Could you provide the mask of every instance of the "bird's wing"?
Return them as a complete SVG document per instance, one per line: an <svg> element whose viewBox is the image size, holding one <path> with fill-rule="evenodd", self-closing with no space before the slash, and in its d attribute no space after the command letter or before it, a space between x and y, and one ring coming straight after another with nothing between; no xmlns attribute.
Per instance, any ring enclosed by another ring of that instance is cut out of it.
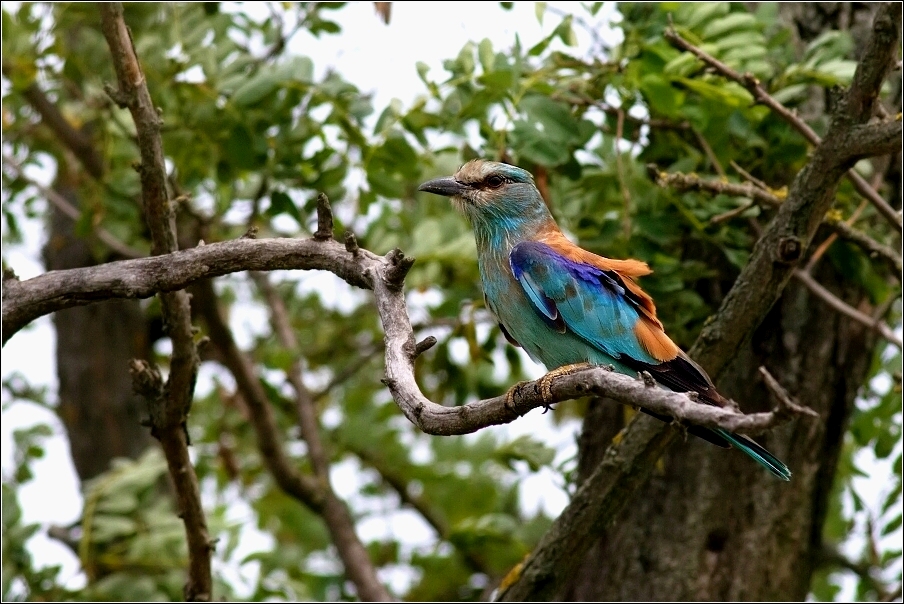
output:
<svg viewBox="0 0 904 604"><path fill-rule="evenodd" d="M513 248L509 258L511 269L536 311L554 328L560 331L570 330L595 347L637 371L649 371L658 382L675 391L696 391L704 401L721 406L725 401L716 391L705 372L684 354L665 333L656 315L652 299L633 281L633 276L649 273L646 264L636 261L620 261L603 258L573 245L562 237L555 245L534 241L520 243Z"/></svg>

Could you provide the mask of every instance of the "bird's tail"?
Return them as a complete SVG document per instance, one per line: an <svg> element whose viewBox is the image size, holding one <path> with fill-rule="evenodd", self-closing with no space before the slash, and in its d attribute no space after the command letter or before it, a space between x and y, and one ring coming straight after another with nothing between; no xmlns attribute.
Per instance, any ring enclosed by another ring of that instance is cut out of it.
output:
<svg viewBox="0 0 904 604"><path fill-rule="evenodd" d="M736 435L721 429L715 429L717 433L746 454L766 469L775 476L786 481L790 481L791 475L790 469L780 460L764 448L748 437L743 435Z"/></svg>

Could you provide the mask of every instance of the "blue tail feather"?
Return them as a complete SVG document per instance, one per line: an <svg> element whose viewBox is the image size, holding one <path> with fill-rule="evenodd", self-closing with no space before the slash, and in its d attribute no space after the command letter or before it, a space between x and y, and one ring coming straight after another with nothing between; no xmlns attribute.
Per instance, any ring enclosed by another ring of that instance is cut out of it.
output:
<svg viewBox="0 0 904 604"><path fill-rule="evenodd" d="M786 465L771 453L751 439L742 435L736 435L721 429L716 429L717 433L746 454L766 469L775 476L786 481L790 481L792 473Z"/></svg>

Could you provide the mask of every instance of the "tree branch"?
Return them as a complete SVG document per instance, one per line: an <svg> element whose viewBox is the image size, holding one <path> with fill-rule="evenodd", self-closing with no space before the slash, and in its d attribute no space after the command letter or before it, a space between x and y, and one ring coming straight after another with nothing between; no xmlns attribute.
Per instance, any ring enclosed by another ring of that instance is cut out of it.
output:
<svg viewBox="0 0 904 604"><path fill-rule="evenodd" d="M806 271L796 270L793 275L799 280L815 295L824 301L837 311L861 323L876 332L900 350L904 349L904 344L884 322L876 320L852 307L827 290Z"/></svg>
<svg viewBox="0 0 904 604"><path fill-rule="evenodd" d="M826 220L826 224L833 228L839 236L856 244L866 251L872 257L879 257L887 263L893 270L893 275L900 281L902 270L902 259L900 255L890 247L882 244L876 241L861 231L855 229L846 222L841 220Z"/></svg>
<svg viewBox="0 0 904 604"><path fill-rule="evenodd" d="M874 44L869 46L858 64L858 68L841 110L836 113L836 118L841 118L850 125L861 126L872 116L882 82L891 68L900 37L901 17L901 3L887 3L878 11L872 31ZM756 102L768 107L798 131L812 144L818 147L823 141L803 120L769 94L752 73L741 74L684 39L671 27L664 32L664 38L677 48L691 53L721 75L742 85L750 91ZM847 175L859 193L865 197L901 232L903 227L901 216L858 174L851 169ZM843 164L863 157L850 152L865 152L863 146L854 145L849 149L842 145L834 150ZM897 126L897 146L890 148L889 153L901 147L901 129ZM833 124L837 134L838 125ZM867 151L866 156L875 154Z"/></svg>
<svg viewBox="0 0 904 604"><path fill-rule="evenodd" d="M881 568L873 565L866 561L856 561L849 558L836 547L824 543L822 547L817 553L817 564L822 567L836 567L848 570L854 573L872 589L876 592L876 601L883 602L892 602L900 598L901 586L889 586L884 584L881 579Z"/></svg>
<svg viewBox="0 0 904 604"><path fill-rule="evenodd" d="M320 514L323 507L323 496L317 480L298 471L285 453L278 426L267 397L251 361L239 348L218 306L217 299L211 280L203 280L193 288L193 295L199 313L206 323L211 343L220 351L221 361L236 380L236 385L248 408L252 426L255 431L258 446L265 465L282 491Z"/></svg>
<svg viewBox="0 0 904 604"><path fill-rule="evenodd" d="M451 531L448 522L439 511L421 496L411 493L408 482L404 476L393 468L374 452L364 449L354 448L353 452L363 462L372 468L379 474L382 481L397 493L402 504L414 509L434 530L439 539L448 541ZM491 578L494 574L482 558L478 556L468 547L457 547L458 551L471 571L482 573Z"/></svg>
<svg viewBox="0 0 904 604"><path fill-rule="evenodd" d="M356 585L359 596L365 601L391 601L391 596L379 580L372 562L366 549L356 534L354 522L345 504L335 493L330 483L328 458L320 434L320 429L313 398L303 381L299 346L284 301L263 273L251 273L252 278L258 285L270 308L271 325L281 345L294 354L295 358L286 376L296 393L296 406L302 437L307 443L309 457L318 483L323 493L323 507L321 514L330 532L349 579ZM322 240L332 237L332 216L326 196L321 193L317 204L325 209L321 210L322 220L315 237Z"/></svg>
<svg viewBox="0 0 904 604"><path fill-rule="evenodd" d="M382 260L367 250L358 250L353 254L338 242L291 239L243 239L205 245L160 256L112 262L103 265L49 272L24 281L5 279L2 294L2 336L4 344L20 329L38 317L60 310L110 299L147 298L159 293L180 290L199 280L246 270L313 269L329 270L353 285L369 289L372 277L366 268L372 268Z"/></svg>
<svg viewBox="0 0 904 604"><path fill-rule="evenodd" d="M309 269L329 270L352 285L373 290L384 330L386 349L386 382L406 417L427 433L445 435L470 433L491 425L507 423L544 404L535 381L520 389L511 408L506 407L504 395L458 407L446 407L429 401L420 391L413 376L414 358L428 346L417 347L401 288L403 277L414 261L395 250L383 258L359 247L351 252L334 240L238 239L143 259L114 262L102 266L56 271L22 282L6 281L3 294L3 325L4 337L41 315L60 309L115 298L140 298L202 282L211 277L244 270ZM552 380L552 391L555 402L592 394L605 395L626 404L638 405L694 423L754 433L774 425L766 413L749 416L690 402L684 395L645 387L638 381L598 368ZM209 283L195 294L203 316L214 322L204 292ZM220 348L230 348L219 332L229 333L222 319L222 328L211 328L210 338ZM228 364L239 375L238 362ZM247 390L254 389L249 376Z"/></svg>
<svg viewBox="0 0 904 604"><path fill-rule="evenodd" d="M659 186L673 188L679 192L690 191L702 191L714 194L723 194L751 199L775 207L781 205L782 201L779 197L750 183L738 184L719 181L702 179L694 174L672 173L662 171L654 164L647 164L647 170L649 174Z"/></svg>
<svg viewBox="0 0 904 604"><path fill-rule="evenodd" d="M876 156L886 155L902 150L902 123L900 115L893 120L889 120L857 126L851 129L846 146L846 151L850 156L858 159Z"/></svg>
<svg viewBox="0 0 904 604"><path fill-rule="evenodd" d="M702 179L693 174L661 172L655 164L649 164L646 169L659 187L672 188L678 191L698 190L713 194L725 194L749 197L750 202L710 219L710 223L715 224L737 216L755 205L758 199L777 206L783 202L780 198L769 191L749 183L741 185ZM856 211L849 221L845 222L828 215L823 222L835 230L839 235L863 248L872 257L880 256L893 267L895 277L899 279L902 270L901 257L893 250L850 226L849 222L855 220L858 213ZM811 260L811 265L822 253L818 251Z"/></svg>
<svg viewBox="0 0 904 604"><path fill-rule="evenodd" d="M193 396L199 363L191 322L189 296L183 291L160 294L165 326L172 343L170 371L163 397L148 398L151 421L151 433L160 440L176 489L178 502L185 527L189 554L189 566L185 594L187 601L209 601L212 597L211 556L212 547L201 502L197 478L189 459L186 423ZM141 162L138 168L145 216L152 238L151 253L156 256L177 251L174 217L167 194L165 164L160 129L162 122L154 106L127 27L123 18L123 9L121 3L98 3L102 31L109 45L119 88L107 87L108 93L122 106L128 107L135 123Z"/></svg>

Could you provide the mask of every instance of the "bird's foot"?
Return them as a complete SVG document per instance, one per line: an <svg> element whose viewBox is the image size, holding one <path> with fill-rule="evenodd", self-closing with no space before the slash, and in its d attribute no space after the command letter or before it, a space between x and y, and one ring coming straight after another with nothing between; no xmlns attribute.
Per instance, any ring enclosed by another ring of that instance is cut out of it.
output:
<svg viewBox="0 0 904 604"><path fill-rule="evenodd" d="M515 396L524 386L533 383L529 381L520 381L511 387L505 394L504 407L512 412L517 414L515 407Z"/></svg>
<svg viewBox="0 0 904 604"><path fill-rule="evenodd" d="M561 366L549 372L539 379L539 386L544 409L544 413L552 409L552 393L551 389L553 380L558 377L572 374L593 367L592 363L584 362Z"/></svg>
<svg viewBox="0 0 904 604"><path fill-rule="evenodd" d="M551 410L554 403L552 393L552 382L558 377L575 373L595 366L590 363L583 362L564 366L555 369L540 378L537 382L540 392L542 404L545 413ZM521 381L514 385L506 392L505 397L504 406L511 411L517 413L515 409L515 396L520 393L521 388L534 383L530 381Z"/></svg>

